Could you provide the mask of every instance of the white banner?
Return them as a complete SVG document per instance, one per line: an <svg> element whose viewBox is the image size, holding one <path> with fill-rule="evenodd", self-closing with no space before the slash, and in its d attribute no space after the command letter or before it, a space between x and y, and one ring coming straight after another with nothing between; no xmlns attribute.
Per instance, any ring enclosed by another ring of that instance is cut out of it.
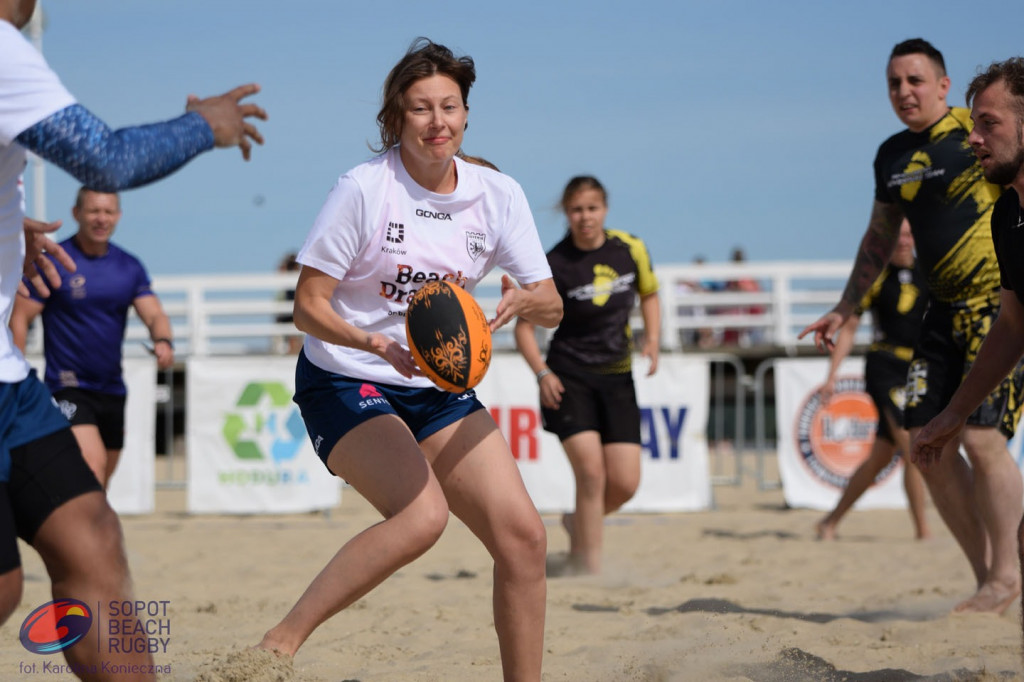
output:
<svg viewBox="0 0 1024 682"><path fill-rule="evenodd" d="M829 359L778 359L774 366L778 464L786 503L791 507L831 510L838 501L849 477L869 455L874 439L878 416L873 402L864 390L863 357L846 359L839 369L833 398L827 406L822 406L817 393L828 374ZM906 500L902 485L902 458L884 468L874 483L857 502L854 508L905 508Z"/></svg>
<svg viewBox="0 0 1024 682"><path fill-rule="evenodd" d="M151 513L155 508L155 461L156 383L157 370L155 358L128 358L122 362L124 379L127 387L124 445L118 465L108 485L107 497L112 506L119 514L140 514Z"/></svg>
<svg viewBox="0 0 1024 682"><path fill-rule="evenodd" d="M265 357L241 358L191 358L186 362L187 396L188 510L201 513L292 513L331 508L340 502L341 481L330 474L313 451L297 406L293 402L295 357Z"/></svg>
<svg viewBox="0 0 1024 682"><path fill-rule="evenodd" d="M652 377L644 377L647 367L644 358L636 358L634 375L641 412L643 448L641 483L637 494L623 509L630 511L657 512L708 509L712 503L706 436L709 396L708 362L704 359L662 354L657 373ZM525 362L519 355L494 355L486 378L477 388L478 397L486 405L508 441L530 495L538 509L543 512L569 511L575 506L575 487L573 473L558 439L541 428L537 383Z"/></svg>

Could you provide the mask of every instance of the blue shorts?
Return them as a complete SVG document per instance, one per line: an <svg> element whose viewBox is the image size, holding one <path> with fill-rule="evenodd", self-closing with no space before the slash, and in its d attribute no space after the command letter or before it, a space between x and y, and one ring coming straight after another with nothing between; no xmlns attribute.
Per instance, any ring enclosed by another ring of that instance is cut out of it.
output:
<svg viewBox="0 0 1024 682"><path fill-rule="evenodd" d="M11 450L63 429L69 428L69 423L58 408L49 390L36 376L35 370L31 370L28 378L16 383L0 383L0 481L8 481L10 476Z"/></svg>
<svg viewBox="0 0 1024 682"><path fill-rule="evenodd" d="M398 416L409 428L418 443L445 427L484 407L471 389L457 395L431 387L426 388L398 386L351 378L324 370L310 362L304 352L300 352L297 362L294 401L299 407L310 439L318 456L326 465L329 454L338 441L350 430L374 417L390 414Z"/></svg>

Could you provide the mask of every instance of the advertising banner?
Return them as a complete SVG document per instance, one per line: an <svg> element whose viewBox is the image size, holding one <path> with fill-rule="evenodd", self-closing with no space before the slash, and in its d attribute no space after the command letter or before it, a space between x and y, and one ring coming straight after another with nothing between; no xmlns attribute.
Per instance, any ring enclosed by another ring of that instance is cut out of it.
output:
<svg viewBox="0 0 1024 682"><path fill-rule="evenodd" d="M219 358L190 358L186 364L187 392L188 510L199 513L292 513L332 508L340 501L341 481L329 473L313 451L297 406L293 402L295 357Z"/></svg>
<svg viewBox="0 0 1024 682"><path fill-rule="evenodd" d="M155 508L155 464L156 390L157 366L154 358L125 358L122 364L124 379L127 387L124 444L120 459L108 485L107 495L112 507L120 514L140 514L151 513Z"/></svg>
<svg viewBox="0 0 1024 682"><path fill-rule="evenodd" d="M647 361L639 357L634 362L634 376L641 413L642 461L641 483L636 495L623 509L628 511L657 512L707 509L712 502L706 437L709 397L708 362L702 359L662 354L657 374L646 377ZM527 488L536 506L543 512L569 511L574 507L575 489L573 473L557 437L542 430L537 384L525 361L518 355L495 355L486 377L476 390L479 398L489 409L509 443Z"/></svg>
<svg viewBox="0 0 1024 682"><path fill-rule="evenodd" d="M874 404L864 388L863 357L849 358L840 366L832 399L827 405L822 403L818 392L828 373L829 360L822 358L777 360L774 365L778 464L786 503L791 507L831 510L839 500L849 477L868 456L873 445L878 416ZM902 458L895 458L876 478L875 482L854 506L858 509L906 507L902 484Z"/></svg>

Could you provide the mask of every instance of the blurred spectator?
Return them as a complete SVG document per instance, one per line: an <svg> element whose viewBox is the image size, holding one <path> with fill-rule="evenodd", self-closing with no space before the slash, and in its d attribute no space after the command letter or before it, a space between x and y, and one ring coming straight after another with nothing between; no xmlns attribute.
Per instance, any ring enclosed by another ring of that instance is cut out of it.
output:
<svg viewBox="0 0 1024 682"><path fill-rule="evenodd" d="M689 317L705 316L708 311L704 305L689 305L685 299L690 295L703 293L712 290L712 284L695 278L691 280L685 280L677 282L676 287L677 295L681 302L678 312L680 316ZM689 347L696 346L702 348L708 348L714 345L714 333L711 328L701 328L685 329L681 331L681 338L683 345ZM706 259L701 255L696 255L693 262L696 266L704 263Z"/></svg>
<svg viewBox="0 0 1024 682"><path fill-rule="evenodd" d="M763 330L759 328L743 327L745 328L729 328L724 331L723 338L723 344L747 347L760 343L763 337ZM725 291L736 292L761 292L761 286L756 280L749 278L740 278L727 281ZM731 307L726 312L734 315L739 314L760 315L764 313L764 307L760 305ZM743 248L737 247L732 250L731 259L732 263L743 263L747 261Z"/></svg>

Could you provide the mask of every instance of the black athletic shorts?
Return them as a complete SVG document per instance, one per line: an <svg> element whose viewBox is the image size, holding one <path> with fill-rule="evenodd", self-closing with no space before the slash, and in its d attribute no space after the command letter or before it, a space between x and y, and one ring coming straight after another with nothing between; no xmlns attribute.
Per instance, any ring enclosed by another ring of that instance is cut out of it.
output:
<svg viewBox="0 0 1024 682"><path fill-rule="evenodd" d="M14 517L6 482L2 482L0 486L0 574L6 573L20 566L20 556L17 543L17 534Z"/></svg>
<svg viewBox="0 0 1024 682"><path fill-rule="evenodd" d="M122 450L124 443L124 417L126 396L111 394L76 388L64 388L54 392L54 397L61 411L72 425L97 425L104 447L109 450Z"/></svg>
<svg viewBox="0 0 1024 682"><path fill-rule="evenodd" d="M70 428L66 428L11 450L11 471L7 490L18 536L31 544L39 528L54 510L75 497L90 492L104 490L87 464Z"/></svg>
<svg viewBox="0 0 1024 682"><path fill-rule="evenodd" d="M562 383L565 389L559 409L540 408L544 430L556 434L562 441L580 432L593 430L599 432L602 443L641 443L640 430L640 414L631 373L609 374L599 374L580 371L569 371L552 368Z"/></svg>
<svg viewBox="0 0 1024 682"><path fill-rule="evenodd" d="M865 360L865 376L866 392L871 396L879 416L876 437L890 443L895 443L889 424L891 418L893 425L902 426L904 417L905 394L909 362L884 351L868 351Z"/></svg>
<svg viewBox="0 0 1024 682"><path fill-rule="evenodd" d="M933 300L924 319L920 338L908 374L906 394L905 424L908 428L923 427L945 407L973 364L984 338L998 313L998 294L988 297L980 297L956 305ZM1024 389L1024 361L1022 361L966 420L969 425L997 427L1008 438L1013 437L1021 412L1021 400Z"/></svg>

